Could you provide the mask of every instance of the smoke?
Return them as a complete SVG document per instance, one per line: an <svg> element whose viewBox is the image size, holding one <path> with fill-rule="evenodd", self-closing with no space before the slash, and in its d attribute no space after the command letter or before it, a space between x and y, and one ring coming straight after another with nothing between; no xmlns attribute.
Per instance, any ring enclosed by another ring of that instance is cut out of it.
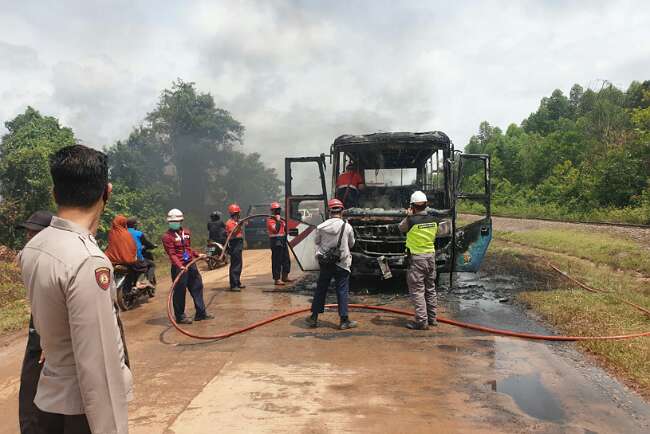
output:
<svg viewBox="0 0 650 434"><path fill-rule="evenodd" d="M161 2L155 1L99 3L71 0L56 2L46 8L32 2L14 2L5 6L0 17L0 119L11 119L29 104L71 126L84 141L99 146L121 139L153 109L160 91L178 77L195 82L200 90L212 92L218 105L230 111L246 128L244 152L260 152L264 162L282 172L285 155L317 155L326 151L339 134L383 131L442 130L461 148L483 120L504 128L534 112L540 98L558 87L566 91L576 82L586 86L602 77L623 88L636 79L645 79L650 68L650 46L638 42L650 40L650 8L640 1L576 3L536 2L419 2L359 1L337 2L292 1L223 1Z"/></svg>

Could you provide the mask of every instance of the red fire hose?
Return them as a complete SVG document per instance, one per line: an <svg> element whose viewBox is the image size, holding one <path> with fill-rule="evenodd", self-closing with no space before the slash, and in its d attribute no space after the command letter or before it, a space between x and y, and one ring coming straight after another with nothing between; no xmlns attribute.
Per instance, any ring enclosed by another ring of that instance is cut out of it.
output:
<svg viewBox="0 0 650 434"><path fill-rule="evenodd" d="M650 336L650 331L637 333L608 336L578 336L544 335L506 330L453 320L448 318L438 317L438 322L468 329L496 335L543 341L579 341L602 340L616 340L629 339ZM167 312L168 318L174 328L182 334L191 338L202 340L220 340L244 333L275 321L291 316L311 311L311 307L306 307L288 311L267 318L244 327L212 335L199 335L189 332L178 325L174 318L172 301L174 288L186 270L183 270L175 279L170 289L167 302ZM415 315L412 311L394 308L361 304L349 304L349 308L379 311L408 316ZM595 292L608 292L589 287L583 283L578 281L551 264L549 266L585 289ZM650 316L649 310L625 300L620 300L631 306ZM253 215L241 220L235 229L248 219L259 217L268 217L268 215ZM186 269L193 265L200 260L204 260L206 258L196 258L187 265ZM327 304L327 308L336 308L337 304ZM232 236L233 230L226 241L225 247Z"/></svg>

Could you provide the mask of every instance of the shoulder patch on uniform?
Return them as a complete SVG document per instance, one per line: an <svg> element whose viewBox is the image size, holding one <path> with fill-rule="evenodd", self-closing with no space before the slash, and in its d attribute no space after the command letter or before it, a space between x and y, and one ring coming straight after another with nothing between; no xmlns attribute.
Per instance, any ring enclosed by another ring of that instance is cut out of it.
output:
<svg viewBox="0 0 650 434"><path fill-rule="evenodd" d="M96 269L95 268L95 273L96 281L98 285L101 289L106 290L110 287L111 277L111 270L107 267L101 267Z"/></svg>

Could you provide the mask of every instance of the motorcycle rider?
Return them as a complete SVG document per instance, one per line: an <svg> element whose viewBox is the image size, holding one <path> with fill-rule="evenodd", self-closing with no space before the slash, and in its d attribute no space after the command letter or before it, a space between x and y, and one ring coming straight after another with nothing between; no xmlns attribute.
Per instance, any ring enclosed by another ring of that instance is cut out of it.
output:
<svg viewBox="0 0 650 434"><path fill-rule="evenodd" d="M211 319L215 317L207 313L203 297L203 282L196 264L192 265L188 268L187 266L193 259L206 256L194 251L191 247L191 232L182 226L184 215L179 209L173 209L168 212L167 219L169 228L162 238L163 245L171 263L171 273L173 281L182 271L186 271L173 289L173 305L176 322L182 324L191 324L193 320L185 316L185 291L189 290L194 302L196 312L194 317L195 321Z"/></svg>
<svg viewBox="0 0 650 434"><path fill-rule="evenodd" d="M147 268L146 264L140 263L137 257L137 248L136 243L127 228L127 218L119 213L113 220L111 229L108 233L108 246L105 252L106 255L113 265L123 265L127 267L129 271L125 285L126 288L131 288L135 285L137 276L141 273L147 273Z"/></svg>
<svg viewBox="0 0 650 434"><path fill-rule="evenodd" d="M148 240L143 232L137 229L138 221L136 217L131 217L127 219L127 226L128 230L136 244L136 252L139 263L140 262L147 267L147 271L146 276L150 283L155 284L156 280L155 273L155 265L151 253L147 253L149 257L145 257L145 251L154 250L157 246Z"/></svg>
<svg viewBox="0 0 650 434"><path fill-rule="evenodd" d="M207 227L209 236L209 240L218 243L223 246L225 243L227 235L225 224L221 219L221 213L218 211L213 211L210 216L210 220L207 224Z"/></svg>

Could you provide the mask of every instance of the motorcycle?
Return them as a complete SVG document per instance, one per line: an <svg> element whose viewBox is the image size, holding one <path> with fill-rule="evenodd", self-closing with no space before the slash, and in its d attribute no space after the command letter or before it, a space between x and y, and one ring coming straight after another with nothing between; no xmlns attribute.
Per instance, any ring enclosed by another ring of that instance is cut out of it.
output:
<svg viewBox="0 0 650 434"><path fill-rule="evenodd" d="M224 266L229 263L229 256L227 253L221 258L222 253L224 248L222 244L212 241L208 241L206 247L205 251L207 256L207 263L209 270L213 270Z"/></svg>
<svg viewBox="0 0 650 434"><path fill-rule="evenodd" d="M153 269L149 279L146 272L139 272L128 266L120 264L114 265L114 274L117 291L117 301L118 305L122 311L126 311L132 309L141 296L146 296L150 298L154 297L156 288L156 280ZM153 256L151 252L147 250L143 250L143 257L153 262Z"/></svg>

